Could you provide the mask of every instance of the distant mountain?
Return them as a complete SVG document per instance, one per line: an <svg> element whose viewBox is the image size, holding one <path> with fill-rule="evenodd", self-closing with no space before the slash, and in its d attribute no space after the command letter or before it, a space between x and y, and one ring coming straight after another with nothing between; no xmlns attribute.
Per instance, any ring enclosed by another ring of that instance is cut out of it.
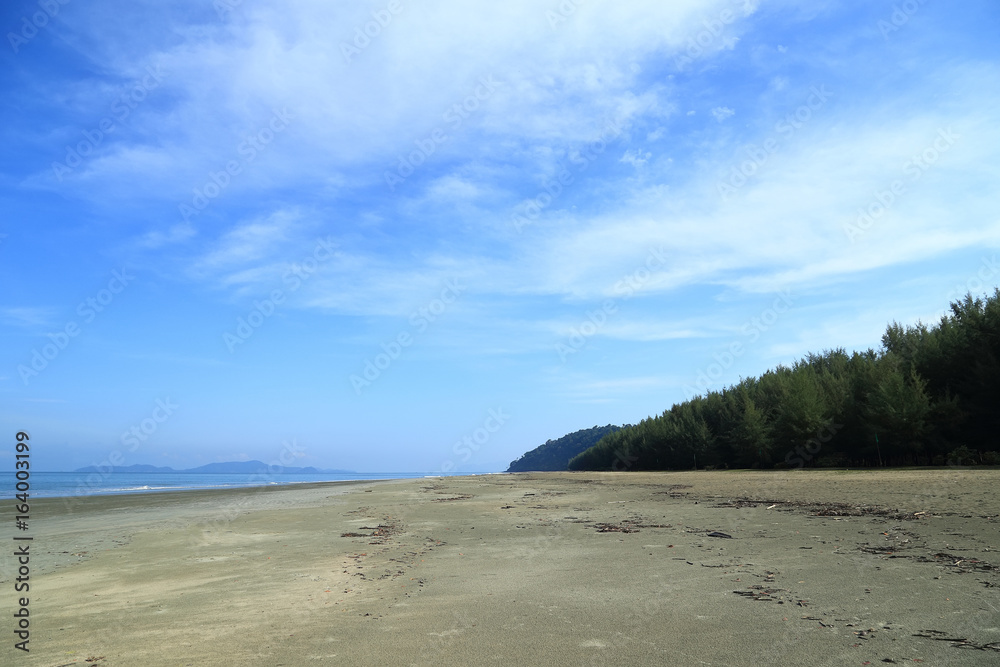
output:
<svg viewBox="0 0 1000 667"><path fill-rule="evenodd" d="M115 472L139 473L160 472L168 473L176 471L169 467L161 467L145 464L137 464L128 466L114 468ZM74 471L80 473L100 473L107 472L107 468L100 468L97 466L88 466Z"/></svg>
<svg viewBox="0 0 1000 667"><path fill-rule="evenodd" d="M606 435L618 431L621 427L610 425L600 427L595 427L574 432L555 440L549 440L544 444L526 453L512 463L506 472L552 471L563 471L568 469L569 460L593 446Z"/></svg>
<svg viewBox="0 0 1000 667"><path fill-rule="evenodd" d="M181 471L185 473L228 474L257 474L270 472L268 464L255 460L247 461L212 463L198 467ZM318 469L311 467L301 468L297 467L275 466L271 472L286 474L320 473Z"/></svg>
<svg viewBox="0 0 1000 667"><path fill-rule="evenodd" d="M114 468L113 472L138 473L171 473L236 474L351 474L355 471L332 469L318 469L311 466L307 467L277 466L270 467L264 462L254 460L246 461L212 463L190 469L178 470L168 467L160 467L144 464L139 464ZM74 471L80 473L106 472L108 470L93 466L88 466Z"/></svg>

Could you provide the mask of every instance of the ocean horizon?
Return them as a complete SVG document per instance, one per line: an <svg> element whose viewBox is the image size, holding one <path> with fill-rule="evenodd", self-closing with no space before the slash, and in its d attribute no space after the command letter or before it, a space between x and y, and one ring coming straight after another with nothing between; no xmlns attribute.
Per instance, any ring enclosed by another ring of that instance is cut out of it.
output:
<svg viewBox="0 0 1000 667"><path fill-rule="evenodd" d="M31 472L29 497L42 498L100 495L112 495L276 486L308 483L350 481L370 481L388 479L406 479L462 475L491 474L484 472L390 472L306 473L277 474L153 472L132 473L128 472L91 473L75 472ZM0 487L4 497L11 498L17 493L15 475L2 475Z"/></svg>

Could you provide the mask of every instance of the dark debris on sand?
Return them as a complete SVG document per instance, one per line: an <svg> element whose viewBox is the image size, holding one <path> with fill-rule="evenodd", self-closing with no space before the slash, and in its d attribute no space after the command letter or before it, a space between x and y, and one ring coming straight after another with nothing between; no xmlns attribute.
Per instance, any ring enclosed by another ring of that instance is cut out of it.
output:
<svg viewBox="0 0 1000 667"><path fill-rule="evenodd" d="M985 650L1000 651L1000 642L996 642L979 644L968 639L954 636L949 636L949 633L935 630L923 630L919 633L915 633L911 636L931 639L933 640L951 642L952 647L961 648L966 648L987 651Z"/></svg>

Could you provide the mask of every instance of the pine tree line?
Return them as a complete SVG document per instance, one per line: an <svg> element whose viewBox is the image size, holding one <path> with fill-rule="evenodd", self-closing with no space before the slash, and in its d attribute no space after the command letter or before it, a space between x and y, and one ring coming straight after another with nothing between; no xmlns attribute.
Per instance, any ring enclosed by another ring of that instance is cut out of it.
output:
<svg viewBox="0 0 1000 667"><path fill-rule="evenodd" d="M983 299L969 296L950 305L950 311L933 328L922 324L905 327L895 322L888 326L880 349L848 354L843 348L808 355L790 367L780 366L762 375L670 407L664 413L610 434L569 462L571 470L658 470L715 467L765 468L790 467L941 465L1000 464L1000 288Z"/></svg>

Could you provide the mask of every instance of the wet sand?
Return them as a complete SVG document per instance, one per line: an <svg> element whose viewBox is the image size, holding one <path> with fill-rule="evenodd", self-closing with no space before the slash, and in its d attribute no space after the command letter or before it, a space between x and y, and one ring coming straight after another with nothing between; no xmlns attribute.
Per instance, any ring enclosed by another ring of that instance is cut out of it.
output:
<svg viewBox="0 0 1000 667"><path fill-rule="evenodd" d="M0 560L3 595L1 664L38 665L729 665L1000 664L1000 470L953 470L635 473L543 473L313 485L290 488L37 500L32 505L30 654L13 650L13 548ZM14 525L9 502L2 521Z"/></svg>

